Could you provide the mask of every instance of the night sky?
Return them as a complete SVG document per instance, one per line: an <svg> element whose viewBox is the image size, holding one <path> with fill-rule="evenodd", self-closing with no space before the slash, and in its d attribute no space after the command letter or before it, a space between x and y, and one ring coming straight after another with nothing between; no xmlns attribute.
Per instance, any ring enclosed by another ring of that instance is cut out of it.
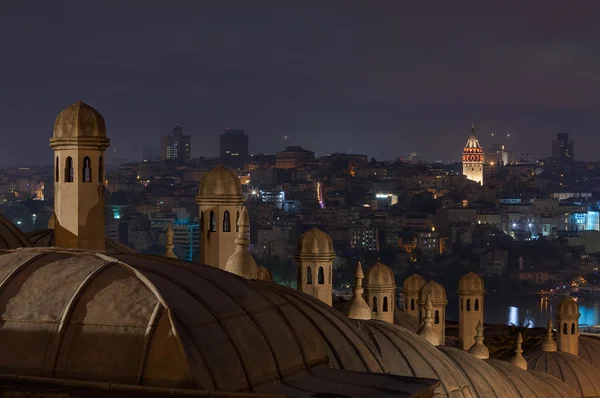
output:
<svg viewBox="0 0 600 398"><path fill-rule="evenodd" d="M323 150L360 152L382 159L394 159L416 150L428 160L458 160L473 122L485 150L493 144L489 133L510 134L509 150L549 155L552 137L562 128L573 135L577 160L599 159L600 131L600 2L528 1L526 8L520 2L430 1L287 1L230 1L172 0L116 1L0 0L0 165L51 163L52 156L48 143L55 118L62 109L81 99L103 113L117 158L141 159L142 145L159 146L160 135L169 133L174 121L184 126L184 132L192 135L194 156L218 156L218 138L224 127L244 128L250 137L250 151L270 153L295 143L321 154Z"/></svg>

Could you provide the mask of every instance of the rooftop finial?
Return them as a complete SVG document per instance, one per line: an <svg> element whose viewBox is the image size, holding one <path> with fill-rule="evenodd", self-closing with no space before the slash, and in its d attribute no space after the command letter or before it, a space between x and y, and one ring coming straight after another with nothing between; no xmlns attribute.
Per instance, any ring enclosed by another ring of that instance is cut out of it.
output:
<svg viewBox="0 0 600 398"><path fill-rule="evenodd" d="M471 134L474 135L476 135L475 131L475 127L473 123L471 129Z"/></svg>
<svg viewBox="0 0 600 398"><path fill-rule="evenodd" d="M358 261L355 273L355 285L353 290L354 294L350 301L347 312L347 318L354 319L367 320L371 319L371 310L369 306L364 299L362 293L363 295L364 290L362 286L362 281L364 277L362 266Z"/></svg>
<svg viewBox="0 0 600 398"><path fill-rule="evenodd" d="M484 329L483 324L480 319L476 328L477 333L475 337L475 343L471 347L468 352L477 358L482 359L489 359L489 351L487 347L483 343L484 338L483 333Z"/></svg>
<svg viewBox="0 0 600 398"><path fill-rule="evenodd" d="M547 352L553 352L557 351L557 347L556 343L553 338L552 334L553 324L551 319L549 319L548 322L546 335L541 345L542 351Z"/></svg>
<svg viewBox="0 0 600 398"><path fill-rule="evenodd" d="M172 224L169 224L167 228L166 235L167 239L165 247L166 249L164 255L164 257L173 258L178 258L174 252L173 250L174 248L174 232L172 226Z"/></svg>
<svg viewBox="0 0 600 398"><path fill-rule="evenodd" d="M225 270L233 273L248 279L257 279L259 268L249 251L249 228L250 224L248 211L246 206L244 206L241 211L237 222L238 232L235 242L237 247L235 252L230 256L225 266Z"/></svg>
<svg viewBox="0 0 600 398"><path fill-rule="evenodd" d="M524 370L527 370L527 362L525 358L523 357L522 352L523 352L522 347L522 343L523 341L521 333L519 333L517 339L517 343L515 351L515 356L511 358L510 363Z"/></svg>
<svg viewBox="0 0 600 398"><path fill-rule="evenodd" d="M426 340L435 346L438 346L440 343L440 337L436 332L433 326L434 319L432 314L433 310L433 306L430 295L427 295L427 297L425 305L426 315L424 319L424 323L420 330L418 334Z"/></svg>

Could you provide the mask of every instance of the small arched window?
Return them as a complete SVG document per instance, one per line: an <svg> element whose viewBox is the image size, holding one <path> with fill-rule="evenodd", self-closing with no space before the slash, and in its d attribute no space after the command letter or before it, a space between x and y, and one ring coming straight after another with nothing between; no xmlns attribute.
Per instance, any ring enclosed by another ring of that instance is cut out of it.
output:
<svg viewBox="0 0 600 398"><path fill-rule="evenodd" d="M478 299L475 299L474 311L479 311L479 303Z"/></svg>
<svg viewBox="0 0 600 398"><path fill-rule="evenodd" d="M373 312L377 312L378 311L377 304L377 297L373 297L373 305L372 310Z"/></svg>
<svg viewBox="0 0 600 398"><path fill-rule="evenodd" d="M384 296L383 303L383 312L388 312L388 297L386 296Z"/></svg>
<svg viewBox="0 0 600 398"><path fill-rule="evenodd" d="M231 230L231 226L230 215L229 211L225 211L223 215L223 232L230 232Z"/></svg>
<svg viewBox="0 0 600 398"><path fill-rule="evenodd" d="M563 325L563 334L566 335L568 334L568 329L567 329L568 327L566 321Z"/></svg>
<svg viewBox="0 0 600 398"><path fill-rule="evenodd" d="M236 232L239 232L239 225L238 225L240 213L238 210L236 213Z"/></svg>
<svg viewBox="0 0 600 398"><path fill-rule="evenodd" d="M209 218L210 226L210 232L216 232L216 218L215 213L216 212L212 211L210 213L210 220Z"/></svg>
<svg viewBox="0 0 600 398"><path fill-rule="evenodd" d="M415 309L415 300L413 299L411 299L411 311L414 311Z"/></svg>
<svg viewBox="0 0 600 398"><path fill-rule="evenodd" d="M204 229L204 220L203 211L200 211L200 230L203 231Z"/></svg>
<svg viewBox="0 0 600 398"><path fill-rule="evenodd" d="M571 335L574 335L575 333L575 325L576 324L572 323L571 328Z"/></svg>
<svg viewBox="0 0 600 398"><path fill-rule="evenodd" d="M56 159L55 170L55 182L59 182L59 159L57 155Z"/></svg>
<svg viewBox="0 0 600 398"><path fill-rule="evenodd" d="M318 272L318 284L323 284L325 283L324 279L325 281L324 275L324 271L323 267L319 267Z"/></svg>
<svg viewBox="0 0 600 398"><path fill-rule="evenodd" d="M434 324L439 324L440 322L439 310L436 310L434 316Z"/></svg>
<svg viewBox="0 0 600 398"><path fill-rule="evenodd" d="M98 170L98 182L101 184L105 183L104 182L104 170L103 157L101 156L99 157Z"/></svg>
<svg viewBox="0 0 600 398"><path fill-rule="evenodd" d="M307 272L306 283L308 284L312 284L312 270L310 266L307 267Z"/></svg>
<svg viewBox="0 0 600 398"><path fill-rule="evenodd" d="M74 173L73 168L73 162L71 157L67 157L65 161L65 182L73 182Z"/></svg>
<svg viewBox="0 0 600 398"><path fill-rule="evenodd" d="M329 266L329 275L328 284L331 284L332 282L332 268L333 267Z"/></svg>
<svg viewBox="0 0 600 398"><path fill-rule="evenodd" d="M406 300L404 301L405 305L405 310L408 310L408 300Z"/></svg>
<svg viewBox="0 0 600 398"><path fill-rule="evenodd" d="M470 306L471 308L471 303L470 299L467 299L466 304L466 311L470 311L471 310Z"/></svg>
<svg viewBox="0 0 600 398"><path fill-rule="evenodd" d="M464 305L463 307L464 301L464 300L462 297L460 300L460 311L463 311L464 309Z"/></svg>
<svg viewBox="0 0 600 398"><path fill-rule="evenodd" d="M82 182L87 183L92 182L91 179L91 162L90 158L86 156L83 161L83 166L82 175L83 179Z"/></svg>

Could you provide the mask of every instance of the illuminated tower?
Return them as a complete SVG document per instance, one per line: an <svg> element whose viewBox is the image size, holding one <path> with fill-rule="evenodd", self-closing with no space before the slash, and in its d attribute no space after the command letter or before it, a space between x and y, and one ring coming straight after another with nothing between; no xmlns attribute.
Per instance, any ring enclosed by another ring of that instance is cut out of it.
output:
<svg viewBox="0 0 600 398"><path fill-rule="evenodd" d="M472 125L471 135L469 137L463 152L462 160L463 168L463 174L469 179L483 185L483 174L484 152L480 145L476 136L474 125Z"/></svg>

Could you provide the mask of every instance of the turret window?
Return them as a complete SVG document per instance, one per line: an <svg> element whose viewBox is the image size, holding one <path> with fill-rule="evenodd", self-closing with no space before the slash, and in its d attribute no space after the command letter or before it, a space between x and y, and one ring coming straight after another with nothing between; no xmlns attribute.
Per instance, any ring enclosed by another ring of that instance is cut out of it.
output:
<svg viewBox="0 0 600 398"><path fill-rule="evenodd" d="M332 282L332 268L333 267L329 266L329 275L328 284L331 284Z"/></svg>
<svg viewBox="0 0 600 398"><path fill-rule="evenodd" d="M434 320L434 324L439 324L440 322L439 310L437 310L435 311Z"/></svg>
<svg viewBox="0 0 600 398"><path fill-rule="evenodd" d="M478 299L475 299L475 303L474 308L475 311L479 311L479 303Z"/></svg>
<svg viewBox="0 0 600 398"><path fill-rule="evenodd" d="M414 311L415 309L415 300L413 299L411 299L411 311Z"/></svg>
<svg viewBox="0 0 600 398"><path fill-rule="evenodd" d="M200 212L200 230L203 231L204 229L204 217L203 213L205 212L201 211Z"/></svg>
<svg viewBox="0 0 600 398"><path fill-rule="evenodd" d="M318 272L318 284L324 284L325 282L324 271L323 267L319 267Z"/></svg>
<svg viewBox="0 0 600 398"><path fill-rule="evenodd" d="M466 311L471 311L471 303L470 299L467 299L466 304Z"/></svg>
<svg viewBox="0 0 600 398"><path fill-rule="evenodd" d="M67 157L65 161L65 182L73 182L74 174L73 166L73 162L71 157Z"/></svg>
<svg viewBox="0 0 600 398"><path fill-rule="evenodd" d="M98 172L98 182L101 184L103 184L104 180L104 170L103 157L101 156L99 157Z"/></svg>
<svg viewBox="0 0 600 398"><path fill-rule="evenodd" d="M216 232L217 228L215 212L211 210L210 215L210 220L209 218L210 226L210 232Z"/></svg>
<svg viewBox="0 0 600 398"><path fill-rule="evenodd" d="M376 313L377 311L378 313L377 298L378 297L373 297L372 310L372 311Z"/></svg>
<svg viewBox="0 0 600 398"><path fill-rule="evenodd" d="M575 333L575 325L573 322L571 325L571 335L574 335Z"/></svg>
<svg viewBox="0 0 600 398"><path fill-rule="evenodd" d="M239 225L238 225L240 213L238 210L236 213L236 232L239 232Z"/></svg>
<svg viewBox="0 0 600 398"><path fill-rule="evenodd" d="M59 159L60 158L56 157L55 172L55 182L59 182Z"/></svg>
<svg viewBox="0 0 600 398"><path fill-rule="evenodd" d="M461 298L460 301L460 311L464 311L464 299Z"/></svg>
<svg viewBox="0 0 600 398"><path fill-rule="evenodd" d="M563 334L566 335L568 334L568 327L566 321L563 325Z"/></svg>
<svg viewBox="0 0 600 398"><path fill-rule="evenodd" d="M388 298L386 295L383 300L383 312L388 312Z"/></svg>
<svg viewBox="0 0 600 398"><path fill-rule="evenodd" d="M307 267L306 284L312 284L312 270L310 266Z"/></svg>
<svg viewBox="0 0 600 398"><path fill-rule="evenodd" d="M230 232L231 230L231 226L230 215L229 211L225 211L223 217L223 232Z"/></svg>
<svg viewBox="0 0 600 398"><path fill-rule="evenodd" d="M83 181L81 182L87 183L92 182L91 179L91 162L90 158L86 156L83 161L83 171L82 175L83 177Z"/></svg>

